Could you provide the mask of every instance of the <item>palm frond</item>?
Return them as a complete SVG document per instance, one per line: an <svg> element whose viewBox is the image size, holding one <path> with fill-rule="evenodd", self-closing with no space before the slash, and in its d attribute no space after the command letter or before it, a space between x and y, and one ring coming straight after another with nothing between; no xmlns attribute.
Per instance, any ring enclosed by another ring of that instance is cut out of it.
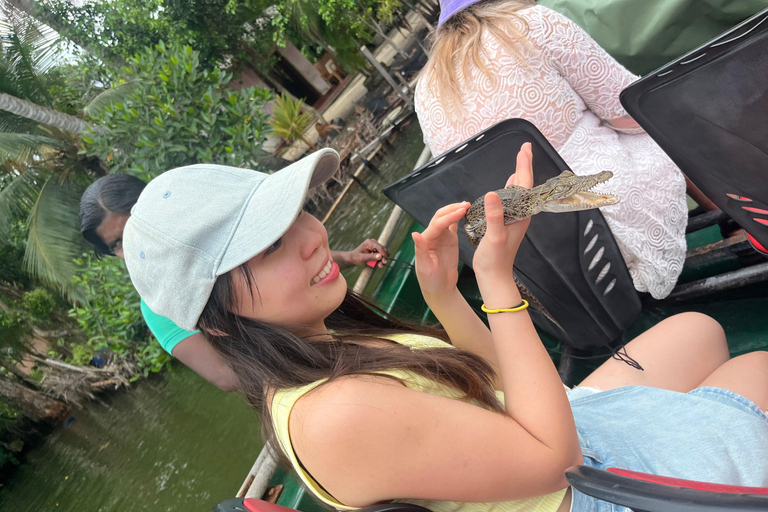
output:
<svg viewBox="0 0 768 512"><path fill-rule="evenodd" d="M24 260L25 270L48 285L57 289L71 300L79 300L81 292L76 288L72 280L76 270L74 260L87 250L79 231L78 205L83 188L61 180L57 177L52 175L43 183L36 201L30 211L28 219L29 233Z"/></svg>
<svg viewBox="0 0 768 512"><path fill-rule="evenodd" d="M0 165L10 160L21 161L26 161L34 155L44 152L47 147L61 146L61 143L49 137L19 133L6 133L0 132Z"/></svg>
<svg viewBox="0 0 768 512"><path fill-rule="evenodd" d="M274 134L292 141L302 139L306 130L308 129L314 118L312 112L302 112L303 100L294 100L283 94L275 99L276 105L273 109L273 114L269 122Z"/></svg>
<svg viewBox="0 0 768 512"><path fill-rule="evenodd" d="M59 37L57 33L30 19L12 15L0 21L0 29L3 33L2 42L2 55L0 67L0 91L43 105L49 106L53 103L49 91L50 85L47 72L58 65L57 55Z"/></svg>
<svg viewBox="0 0 768 512"><path fill-rule="evenodd" d="M88 116L92 118L97 115L100 110L114 103L124 103L126 99L135 89L137 85L136 82L128 82L106 90L92 99L84 109L84 113Z"/></svg>
<svg viewBox="0 0 768 512"><path fill-rule="evenodd" d="M14 178L0 193L0 242L4 242L8 241L8 231L13 220L26 217L29 213L39 195L41 185L44 181L44 177L39 174L39 172L33 169L29 169Z"/></svg>
<svg viewBox="0 0 768 512"><path fill-rule="evenodd" d="M13 133L21 133L42 135L39 124L27 118L16 115L6 111L0 111L0 132Z"/></svg>

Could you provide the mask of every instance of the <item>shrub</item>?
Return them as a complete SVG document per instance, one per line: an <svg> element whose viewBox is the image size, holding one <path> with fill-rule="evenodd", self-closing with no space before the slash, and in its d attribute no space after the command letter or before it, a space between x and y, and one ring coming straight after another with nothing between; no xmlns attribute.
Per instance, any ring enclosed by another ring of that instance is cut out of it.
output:
<svg viewBox="0 0 768 512"><path fill-rule="evenodd" d="M26 240L28 232L27 226L24 222L16 220L8 227L5 237L0 237L0 281L18 284L23 288L27 288L30 284L30 278L23 268L23 261L26 248ZM0 190L2 190L2 185L9 180L0 180Z"/></svg>
<svg viewBox="0 0 768 512"><path fill-rule="evenodd" d="M20 361L22 356L28 349L28 336L30 332L29 325L24 317L18 312L10 312L0 311L0 357L15 362Z"/></svg>
<svg viewBox="0 0 768 512"><path fill-rule="evenodd" d="M126 76L126 83L112 92L113 102L97 110L93 117L106 131L92 131L82 136L86 153L110 164L111 172L130 173L146 181L171 168L202 162L257 168L257 160L263 156L261 149L268 129L268 117L263 108L272 95L267 89L245 88L240 91L225 88L233 76L216 68L209 70L200 68L198 53L190 47L179 44L167 47L162 43L135 56L123 70Z"/></svg>
<svg viewBox="0 0 768 512"><path fill-rule="evenodd" d="M72 364L77 365L84 366L90 363L93 358L95 351L90 345L84 344L72 344L71 347L72 352L72 356L69 361Z"/></svg>
<svg viewBox="0 0 768 512"><path fill-rule="evenodd" d="M50 319L50 316L56 304L54 298L44 288L36 288L35 290L25 293L22 299L23 306L32 317L34 319L40 321L46 321Z"/></svg>
<svg viewBox="0 0 768 512"><path fill-rule="evenodd" d="M74 317L88 338L88 343L93 350L107 348L120 357L135 359L144 376L159 371L170 363L172 357L165 352L151 334L143 319L140 309L140 297L132 285L124 264L120 259L111 257L99 258L86 255L76 261L80 268L74 281L83 288L87 299L85 303L70 310L70 316Z"/></svg>

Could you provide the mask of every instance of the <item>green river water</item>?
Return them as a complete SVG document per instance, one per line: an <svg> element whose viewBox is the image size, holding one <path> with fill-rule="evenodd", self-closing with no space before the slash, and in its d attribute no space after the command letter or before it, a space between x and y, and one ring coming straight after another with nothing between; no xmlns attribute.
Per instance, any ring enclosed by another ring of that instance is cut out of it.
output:
<svg viewBox="0 0 768 512"><path fill-rule="evenodd" d="M75 420L68 428L60 427L39 446L30 451L16 471L0 490L0 511L30 511L65 512L208 511L221 500L234 496L261 449L258 419L242 399L219 390L180 364L172 371L135 384L131 389L118 392L86 405L75 413ZM417 123L412 122L376 162L378 173L366 169L362 177L368 191L354 184L327 224L332 248L347 249L355 247L366 237L376 238L386 222L393 205L380 192L381 188L411 171L423 147L422 138ZM359 271L344 271L351 287Z"/></svg>

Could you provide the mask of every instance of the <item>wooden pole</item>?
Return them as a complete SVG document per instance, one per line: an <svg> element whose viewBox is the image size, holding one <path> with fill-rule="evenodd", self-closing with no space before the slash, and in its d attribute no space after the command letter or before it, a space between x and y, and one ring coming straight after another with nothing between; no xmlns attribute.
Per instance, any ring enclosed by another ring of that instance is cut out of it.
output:
<svg viewBox="0 0 768 512"><path fill-rule="evenodd" d="M277 467L277 461L269 445L265 445L262 449L247 476L236 496L237 497L253 498L260 499L265 494L269 483Z"/></svg>
<svg viewBox="0 0 768 512"><path fill-rule="evenodd" d="M387 82L403 100L408 105L412 107L413 106L413 102L409 95L403 92L402 88L392 77L365 46L361 46L360 51L371 63Z"/></svg>
<svg viewBox="0 0 768 512"><path fill-rule="evenodd" d="M760 282L768 281L768 262L767 262L738 270L676 286L668 297L664 299L663 303L674 302L679 302L700 297L714 293L744 286Z"/></svg>

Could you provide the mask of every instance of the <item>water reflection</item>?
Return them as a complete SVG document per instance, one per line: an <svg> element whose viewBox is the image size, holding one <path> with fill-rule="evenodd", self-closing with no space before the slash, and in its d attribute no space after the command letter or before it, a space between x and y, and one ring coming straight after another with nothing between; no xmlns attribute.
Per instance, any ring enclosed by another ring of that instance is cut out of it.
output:
<svg viewBox="0 0 768 512"><path fill-rule="evenodd" d="M0 494L3 510L120 511L155 510L159 511L208 510L220 500L234 494L260 450L259 424L255 414L240 398L222 392L180 364L170 373L140 383L127 392L118 393L102 402L94 402L77 412L75 421L54 433L44 444L31 452Z"/></svg>

